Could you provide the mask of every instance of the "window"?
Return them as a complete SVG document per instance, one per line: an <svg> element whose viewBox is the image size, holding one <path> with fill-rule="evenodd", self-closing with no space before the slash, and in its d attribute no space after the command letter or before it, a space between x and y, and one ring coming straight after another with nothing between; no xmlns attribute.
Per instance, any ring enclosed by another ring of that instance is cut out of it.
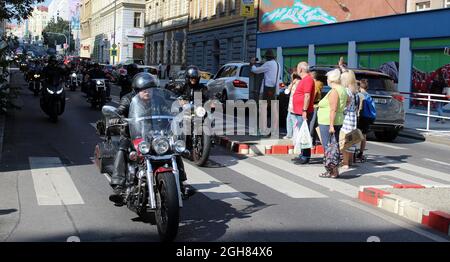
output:
<svg viewBox="0 0 450 262"><path fill-rule="evenodd" d="M134 15L134 27L137 28L141 28L141 13L139 12L135 12Z"/></svg>
<svg viewBox="0 0 450 262"><path fill-rule="evenodd" d="M230 0L230 11L234 11L236 8L236 0Z"/></svg>
<svg viewBox="0 0 450 262"><path fill-rule="evenodd" d="M242 66L241 69L240 76L243 77L248 77L250 76L251 68L250 66Z"/></svg>
<svg viewBox="0 0 450 262"><path fill-rule="evenodd" d="M450 0L446 0L444 6L446 8L450 8Z"/></svg>
<svg viewBox="0 0 450 262"><path fill-rule="evenodd" d="M424 2L416 3L416 11L421 11L430 10L431 8L431 6L430 1L426 1L428 2Z"/></svg>

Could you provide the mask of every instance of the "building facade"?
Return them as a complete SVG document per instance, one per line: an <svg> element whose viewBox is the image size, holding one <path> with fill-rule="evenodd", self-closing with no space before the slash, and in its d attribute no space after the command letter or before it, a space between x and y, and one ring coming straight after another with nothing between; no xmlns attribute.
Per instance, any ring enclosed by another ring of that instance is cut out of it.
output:
<svg viewBox="0 0 450 262"><path fill-rule="evenodd" d="M86 58L90 58L91 56L94 44L94 39L91 34L92 12L92 0L83 0L80 4L80 30L81 28L80 37L80 56Z"/></svg>
<svg viewBox="0 0 450 262"><path fill-rule="evenodd" d="M256 55L256 40L257 22L255 18L251 18L247 20L247 28L245 38L246 44L244 49L244 18L240 15L241 7L241 1L235 0L190 0L189 29L187 40L187 64L192 64L196 65L202 70L216 73L221 66L231 61L237 61L248 60ZM254 1L255 11L258 6L258 1Z"/></svg>
<svg viewBox="0 0 450 262"><path fill-rule="evenodd" d="M31 15L28 19L28 36L31 43L36 42L42 41L43 40L42 31L44 30L48 23L48 8L44 6L39 6L35 7Z"/></svg>
<svg viewBox="0 0 450 262"><path fill-rule="evenodd" d="M450 0L408 0L407 3L407 12L427 11L428 10L444 8L450 8Z"/></svg>
<svg viewBox="0 0 450 262"><path fill-rule="evenodd" d="M440 9L431 11L411 13L367 19L349 22L263 33L258 34L258 53L262 54L269 48L277 51L277 59L284 67L284 79L288 80L289 74L299 61L309 61L309 65L336 65L340 56L344 57L350 68L369 68L383 71L390 74L397 83L399 91L408 93L413 92L429 93L431 84L434 77L439 71L443 73L450 86L450 56L445 53L445 48L450 46L450 27L437 25L450 25L450 9ZM409 100L406 94L405 106L407 110L424 107L423 101Z"/></svg>
<svg viewBox="0 0 450 262"><path fill-rule="evenodd" d="M145 37L145 63L148 65L157 65L161 61L164 65L171 64L171 72L175 72L181 69L182 66L186 64L186 48L189 14L189 0L150 0L146 2Z"/></svg>
<svg viewBox="0 0 450 262"><path fill-rule="evenodd" d="M69 1L70 0L52 0L48 7L48 14L49 16L48 20L54 19L56 22L58 17L66 21L70 21Z"/></svg>
<svg viewBox="0 0 450 262"><path fill-rule="evenodd" d="M131 59L144 59L144 24L145 0L90 0L90 5L91 19L89 23L91 43L93 38L93 43L90 47L91 57L92 59L101 63L111 62L115 64L119 62L124 62ZM111 56L111 50L116 44L117 56ZM85 30L82 24L82 30ZM86 34L86 31L81 35Z"/></svg>

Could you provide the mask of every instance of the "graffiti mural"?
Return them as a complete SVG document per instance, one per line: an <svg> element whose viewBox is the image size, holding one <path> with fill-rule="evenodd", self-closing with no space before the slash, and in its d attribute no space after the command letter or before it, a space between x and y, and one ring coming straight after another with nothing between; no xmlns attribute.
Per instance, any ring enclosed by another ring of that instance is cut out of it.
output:
<svg viewBox="0 0 450 262"><path fill-rule="evenodd" d="M265 32L289 29L310 26L327 24L375 17L405 13L406 11L406 0L373 0L369 1L353 0L263 0L260 2L259 15L259 32Z"/></svg>
<svg viewBox="0 0 450 262"><path fill-rule="evenodd" d="M302 0L295 0L293 7L288 7L278 8L271 12L265 13L262 18L262 23L266 24L270 23L273 24L279 21L282 22L289 22L302 26L306 26L311 23L316 22L322 24L326 24L333 23L337 22L336 18L329 15L320 7L311 7L306 5L302 3Z"/></svg>

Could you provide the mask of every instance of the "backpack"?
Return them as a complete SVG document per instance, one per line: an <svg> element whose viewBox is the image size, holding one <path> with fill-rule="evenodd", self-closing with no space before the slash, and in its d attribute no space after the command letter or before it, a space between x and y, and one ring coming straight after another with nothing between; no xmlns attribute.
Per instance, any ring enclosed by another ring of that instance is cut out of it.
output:
<svg viewBox="0 0 450 262"><path fill-rule="evenodd" d="M375 120L376 118L376 107L373 98L367 93L362 94L364 95L363 107L361 112L361 116L368 119Z"/></svg>

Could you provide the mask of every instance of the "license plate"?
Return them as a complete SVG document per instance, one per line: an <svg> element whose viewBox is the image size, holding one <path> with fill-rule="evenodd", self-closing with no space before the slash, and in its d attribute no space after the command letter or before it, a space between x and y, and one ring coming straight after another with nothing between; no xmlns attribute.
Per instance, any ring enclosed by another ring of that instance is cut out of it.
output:
<svg viewBox="0 0 450 262"><path fill-rule="evenodd" d="M374 99L375 103L380 104L387 104L387 99L380 98L376 98Z"/></svg>

